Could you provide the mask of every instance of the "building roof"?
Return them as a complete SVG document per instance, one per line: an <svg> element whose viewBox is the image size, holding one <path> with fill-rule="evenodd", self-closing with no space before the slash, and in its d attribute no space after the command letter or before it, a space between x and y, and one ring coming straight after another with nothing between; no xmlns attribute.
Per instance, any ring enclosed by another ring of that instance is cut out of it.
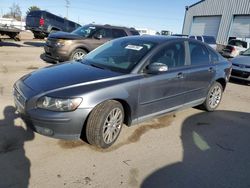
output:
<svg viewBox="0 0 250 188"><path fill-rule="evenodd" d="M206 0L201 0L187 7L190 8L197 5L198 4L199 4L205 1Z"/></svg>

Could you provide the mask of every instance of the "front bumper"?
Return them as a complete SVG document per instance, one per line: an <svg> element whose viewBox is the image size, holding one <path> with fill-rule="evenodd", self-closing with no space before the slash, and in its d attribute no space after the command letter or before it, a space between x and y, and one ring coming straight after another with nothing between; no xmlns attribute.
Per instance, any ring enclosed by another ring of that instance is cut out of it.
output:
<svg viewBox="0 0 250 188"><path fill-rule="evenodd" d="M250 81L250 71L234 67L233 68L231 74L231 78L234 78L247 81Z"/></svg>
<svg viewBox="0 0 250 188"><path fill-rule="evenodd" d="M27 99L30 98L25 96L32 91L24 85L19 83L19 86L22 86L23 91L27 94L25 95L21 92L20 88L14 87L14 93L13 91L14 98L14 102L17 110L28 126L38 133L47 136L62 139L71 139L69 140L79 139L81 135L82 129L87 118L92 109L90 108L79 108L74 111L68 112L60 112L50 111L43 109L37 108L34 103L32 106L28 105L31 102Z"/></svg>
<svg viewBox="0 0 250 188"><path fill-rule="evenodd" d="M33 109L25 113L21 113L21 117L24 119L27 124L27 126L31 127L34 131L42 135L43 135L55 138L70 140L74 140L79 139L81 135L82 129L87 118L89 113L90 113L91 109L78 109L72 112L54 112L41 109Z"/></svg>
<svg viewBox="0 0 250 188"><path fill-rule="evenodd" d="M68 61L70 58L70 52L66 50L60 49L56 48L58 47L53 47L46 45L44 47L45 54L44 59L46 61L50 61L59 62Z"/></svg>

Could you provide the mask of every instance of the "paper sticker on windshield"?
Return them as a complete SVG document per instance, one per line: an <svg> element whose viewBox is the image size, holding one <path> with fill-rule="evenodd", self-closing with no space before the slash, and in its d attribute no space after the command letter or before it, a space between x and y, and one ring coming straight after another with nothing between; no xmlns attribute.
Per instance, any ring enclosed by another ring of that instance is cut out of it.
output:
<svg viewBox="0 0 250 188"><path fill-rule="evenodd" d="M139 51L144 47L140 46L132 45L128 45L124 48L127 49Z"/></svg>

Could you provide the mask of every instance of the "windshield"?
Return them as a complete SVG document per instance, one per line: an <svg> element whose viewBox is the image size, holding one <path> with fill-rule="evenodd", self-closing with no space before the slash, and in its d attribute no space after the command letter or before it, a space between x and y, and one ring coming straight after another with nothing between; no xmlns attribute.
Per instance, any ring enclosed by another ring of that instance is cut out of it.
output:
<svg viewBox="0 0 250 188"><path fill-rule="evenodd" d="M94 26L82 26L84 27L80 27L70 33L75 34L76 34L80 36L87 37L91 36L96 29L96 27Z"/></svg>
<svg viewBox="0 0 250 188"><path fill-rule="evenodd" d="M241 54L241 55L246 56L250 56L250 48L248 48L248 49Z"/></svg>
<svg viewBox="0 0 250 188"><path fill-rule="evenodd" d="M90 65L101 68L123 73L129 73L140 61L155 45L155 43L150 42L141 40L137 38L130 37L128 38L122 38L108 42L91 52L85 56L83 62Z"/></svg>

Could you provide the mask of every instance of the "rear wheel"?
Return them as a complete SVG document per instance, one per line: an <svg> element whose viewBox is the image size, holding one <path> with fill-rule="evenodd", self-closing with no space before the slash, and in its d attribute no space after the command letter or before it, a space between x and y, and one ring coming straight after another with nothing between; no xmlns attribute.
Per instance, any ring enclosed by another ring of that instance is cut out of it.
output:
<svg viewBox="0 0 250 188"><path fill-rule="evenodd" d="M223 93L223 89L222 85L218 82L215 82L210 88L207 95L206 99L202 105L203 108L208 111L214 111L219 105L221 101Z"/></svg>
<svg viewBox="0 0 250 188"><path fill-rule="evenodd" d="M79 49L77 49L74 51L73 52L71 55L70 60L79 60L83 59L83 58L87 53L85 50L81 49L77 48Z"/></svg>
<svg viewBox="0 0 250 188"><path fill-rule="evenodd" d="M86 127L86 136L87 140L90 144L95 145L102 148L106 148L110 146L115 142L119 135L121 131L124 119L124 111L122 105L117 101L112 100L108 100L96 106L91 113L88 119Z"/></svg>

